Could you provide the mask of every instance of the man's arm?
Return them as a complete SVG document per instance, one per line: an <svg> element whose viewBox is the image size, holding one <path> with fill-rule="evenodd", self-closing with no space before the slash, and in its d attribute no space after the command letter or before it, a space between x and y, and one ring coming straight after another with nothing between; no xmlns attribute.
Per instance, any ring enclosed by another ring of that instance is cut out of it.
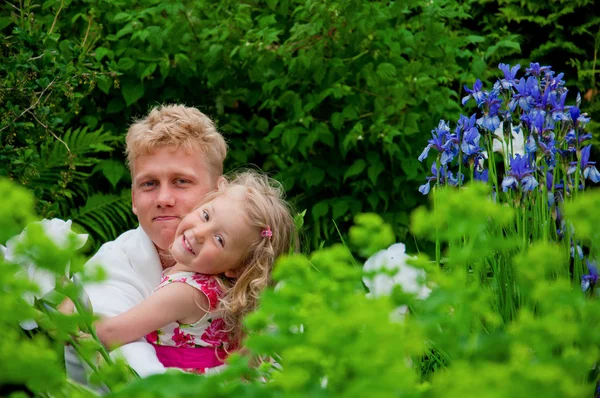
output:
<svg viewBox="0 0 600 398"><path fill-rule="evenodd" d="M156 250L152 242L139 227L138 229L123 233L117 240L104 244L85 266L86 270L95 266L102 266L106 272L106 279L98 283L86 283L84 288L90 299L95 314L103 316L114 316L126 311L143 301L159 283L162 269ZM127 344L112 352L111 355L121 357L142 377L162 373L166 370L157 357L153 346L141 338L139 341ZM83 374L83 366L79 361L75 360L73 352L67 348L66 357L69 376L85 385L85 381L76 376Z"/></svg>
<svg viewBox="0 0 600 398"><path fill-rule="evenodd" d="M128 311L114 317L102 319L96 323L96 329L98 336L103 344L110 348L135 341L151 332L163 327L167 324L185 319L200 319L206 312L200 308L208 308L208 298L197 289L184 283L172 283L161 288L141 303Z"/></svg>

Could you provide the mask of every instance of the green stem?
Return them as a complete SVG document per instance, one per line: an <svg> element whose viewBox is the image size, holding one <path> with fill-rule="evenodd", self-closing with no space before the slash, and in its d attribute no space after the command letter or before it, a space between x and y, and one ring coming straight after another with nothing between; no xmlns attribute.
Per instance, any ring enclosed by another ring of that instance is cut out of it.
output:
<svg viewBox="0 0 600 398"><path fill-rule="evenodd" d="M108 352L103 345L97 335L95 328L88 318L84 318L84 324L86 328L85 332L89 333L99 344L99 349L98 349L102 356L108 364L113 365L114 363ZM79 298L75 298L73 302L77 312L80 314L87 314L87 309L80 303Z"/></svg>

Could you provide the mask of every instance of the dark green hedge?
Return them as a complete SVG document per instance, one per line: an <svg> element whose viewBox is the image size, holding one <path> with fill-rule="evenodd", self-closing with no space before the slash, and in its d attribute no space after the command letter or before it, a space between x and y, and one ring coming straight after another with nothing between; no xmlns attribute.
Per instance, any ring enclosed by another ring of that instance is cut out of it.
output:
<svg viewBox="0 0 600 398"><path fill-rule="evenodd" d="M129 122L159 103L180 102L197 107L215 119L231 145L227 170L251 163L283 181L298 210L307 209L306 227L312 247L339 239L335 223L342 232L355 213L374 210L392 224L399 240L408 241L408 212L424 200L415 188L422 183L426 167L416 159L440 118L455 119L461 111L459 104L463 84L472 84L476 77L495 81L498 62L551 63L555 70L566 71L569 84L585 96L583 108L598 114L597 84L594 80L600 21L592 1L542 4L536 1L313 1L177 1L148 0L88 1L50 0L25 6L4 1L0 6L0 44L3 56L0 71L0 172L35 190L41 215L71 218L93 233L97 243L112 238L135 223L129 211L129 176L123 164L123 137Z"/></svg>

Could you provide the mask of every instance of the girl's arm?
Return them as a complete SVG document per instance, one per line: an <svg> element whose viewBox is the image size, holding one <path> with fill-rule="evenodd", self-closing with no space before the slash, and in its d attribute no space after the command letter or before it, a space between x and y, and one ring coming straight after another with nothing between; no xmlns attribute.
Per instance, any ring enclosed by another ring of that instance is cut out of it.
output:
<svg viewBox="0 0 600 398"><path fill-rule="evenodd" d="M209 308L207 297L199 290L184 283L175 282L167 285L156 291L145 300L129 310L116 316L99 320L95 324L98 337L105 346L111 349L121 345L135 341L148 334L172 322L193 319L199 320L207 312L201 308Z"/></svg>

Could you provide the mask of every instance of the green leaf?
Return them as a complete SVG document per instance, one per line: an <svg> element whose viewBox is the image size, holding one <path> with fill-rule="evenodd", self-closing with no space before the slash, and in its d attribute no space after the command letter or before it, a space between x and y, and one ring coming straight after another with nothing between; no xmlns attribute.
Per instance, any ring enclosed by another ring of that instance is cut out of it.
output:
<svg viewBox="0 0 600 398"><path fill-rule="evenodd" d="M369 178L373 185L376 185L377 179L380 173L384 170L384 166L383 163L379 162L369 166L369 167L367 171L368 175Z"/></svg>
<svg viewBox="0 0 600 398"><path fill-rule="evenodd" d="M116 39L119 39L124 36L133 32L133 27L130 23L123 28L118 31L115 36Z"/></svg>
<svg viewBox="0 0 600 398"><path fill-rule="evenodd" d="M99 171L104 175L115 189L117 184L126 173L126 169L122 162L116 160L109 159L101 161L93 170L92 173Z"/></svg>
<svg viewBox="0 0 600 398"><path fill-rule="evenodd" d="M134 81L128 80L130 81L123 81L121 90L127 106L131 106L131 105L139 100L144 94L144 87L142 83L138 81Z"/></svg>
<svg viewBox="0 0 600 398"><path fill-rule="evenodd" d="M378 191L372 191L367 197L367 199L369 203L371 206L371 210L374 211L377 209L377 206L379 202L379 196L377 192Z"/></svg>
<svg viewBox="0 0 600 398"><path fill-rule="evenodd" d="M343 178L344 182L345 182L347 178L358 175L359 174L365 169L366 165L366 163L364 159L357 159L353 164L345 173Z"/></svg>
<svg viewBox="0 0 600 398"><path fill-rule="evenodd" d="M148 65L147 65L145 69L143 71L140 77L142 79L143 79L153 74L156 69L157 65L156 63L152 63Z"/></svg>
<svg viewBox="0 0 600 398"><path fill-rule="evenodd" d="M108 94L112 85L112 79L105 75L98 75L96 79L96 82L99 89L106 94Z"/></svg>
<svg viewBox="0 0 600 398"><path fill-rule="evenodd" d="M300 133L304 131L301 127L296 127L294 128L293 128L283 132L283 134L282 141L284 146L288 149L293 149L297 143L300 135Z"/></svg>
<svg viewBox="0 0 600 398"><path fill-rule="evenodd" d="M105 56L110 55L109 58L113 59L112 58L112 54L114 54L110 49L103 47L98 47L95 51L95 57L97 61L101 61Z"/></svg>
<svg viewBox="0 0 600 398"><path fill-rule="evenodd" d="M333 219L337 219L341 217L347 213L349 208L349 202L346 200L337 200L334 205L333 208Z"/></svg>
<svg viewBox="0 0 600 398"><path fill-rule="evenodd" d="M275 10L276 6L277 6L278 0L266 0L267 5L270 10Z"/></svg>
<svg viewBox="0 0 600 398"><path fill-rule="evenodd" d="M186 69L186 68L191 70L195 72L196 70L196 65L193 63L191 61L185 54L181 53L175 55L174 59L175 65L181 68Z"/></svg>
<svg viewBox="0 0 600 398"><path fill-rule="evenodd" d="M7 17L4 17L0 18L0 30L4 29L5 28L13 23L12 19Z"/></svg>
<svg viewBox="0 0 600 398"><path fill-rule="evenodd" d="M383 78L390 79L395 77L397 72L396 68L393 64L384 62L378 65L376 73L381 77Z"/></svg>
<svg viewBox="0 0 600 398"><path fill-rule="evenodd" d="M328 212L329 206L327 202L328 201L320 201L312 207L312 211L311 211L313 219L315 222L326 215Z"/></svg>
<svg viewBox="0 0 600 398"><path fill-rule="evenodd" d="M308 187L316 186L320 184L323 180L325 176L325 172L323 169L316 167L311 167L305 175L305 177Z"/></svg>
<svg viewBox="0 0 600 398"><path fill-rule="evenodd" d="M120 111L125 108L125 102L120 98L112 98L109 102L107 106L106 112L109 114L121 112Z"/></svg>
<svg viewBox="0 0 600 398"><path fill-rule="evenodd" d="M113 21L115 23L121 23L130 21L132 19L132 15L128 13L124 12L119 12L114 16Z"/></svg>
<svg viewBox="0 0 600 398"><path fill-rule="evenodd" d="M331 116L331 122L333 127L338 130L340 129L344 121L344 117L343 117L342 113L338 112L334 112Z"/></svg>
<svg viewBox="0 0 600 398"><path fill-rule="evenodd" d="M297 231L301 230L304 224L304 218L306 214L306 209L301 212L296 214L293 219L294 220L294 224Z"/></svg>
<svg viewBox="0 0 600 398"><path fill-rule="evenodd" d="M130 69L135 66L135 64L134 60L128 57L124 57L120 59L119 60L117 66L120 71L126 71Z"/></svg>
<svg viewBox="0 0 600 398"><path fill-rule="evenodd" d="M169 73L170 69L170 61L167 57L167 59L161 59L159 62L159 64L160 72L163 78L167 77Z"/></svg>
<svg viewBox="0 0 600 398"><path fill-rule="evenodd" d="M466 38L467 41L471 43L481 43L485 41L485 37L477 35L468 35Z"/></svg>

